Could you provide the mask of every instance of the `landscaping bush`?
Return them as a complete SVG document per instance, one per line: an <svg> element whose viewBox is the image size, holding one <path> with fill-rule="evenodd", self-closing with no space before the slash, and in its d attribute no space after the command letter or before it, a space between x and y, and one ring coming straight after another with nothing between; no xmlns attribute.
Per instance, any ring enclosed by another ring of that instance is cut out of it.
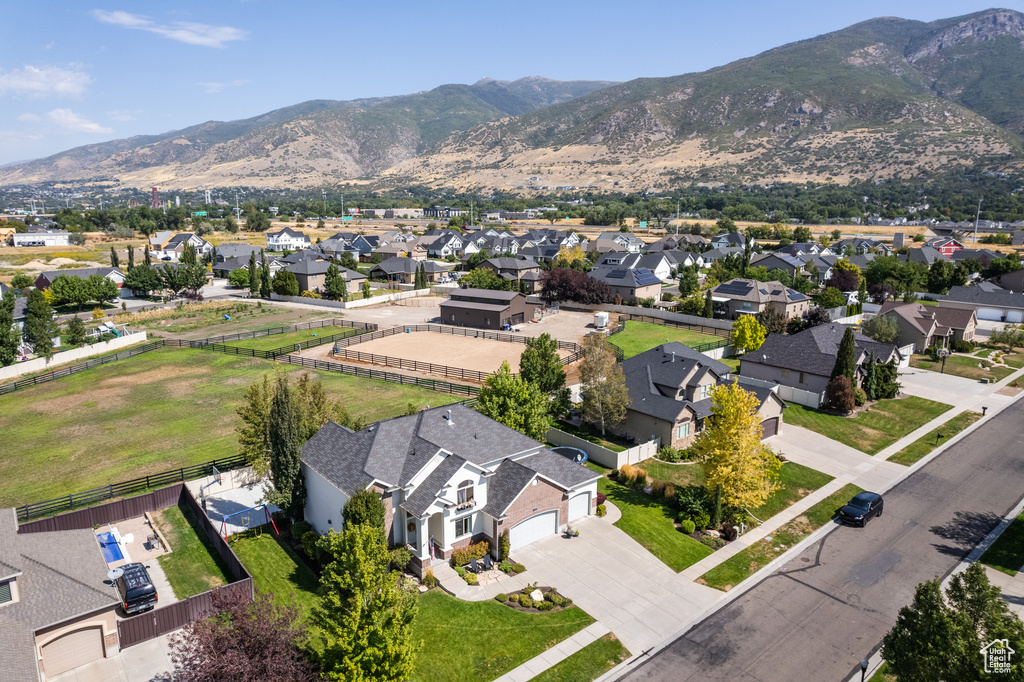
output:
<svg viewBox="0 0 1024 682"><path fill-rule="evenodd" d="M424 574L423 579L423 583L429 588L433 588L437 583L437 578L433 573L432 569L427 569Z"/></svg>
<svg viewBox="0 0 1024 682"><path fill-rule="evenodd" d="M391 551L392 565L396 570L404 571L411 561L412 557L410 550L403 546L399 546Z"/></svg>
<svg viewBox="0 0 1024 682"><path fill-rule="evenodd" d="M509 531L505 530L499 537L499 552L500 554L499 559L503 560L507 560L510 552L510 544Z"/></svg>
<svg viewBox="0 0 1024 682"><path fill-rule="evenodd" d="M686 519L681 522L681 528L682 532L689 535L695 532L695 524L691 519Z"/></svg>
<svg viewBox="0 0 1024 682"><path fill-rule="evenodd" d="M313 530L312 524L304 520L294 522L291 527L291 536L297 541L301 542L304 535L308 532Z"/></svg>
<svg viewBox="0 0 1024 682"><path fill-rule="evenodd" d="M951 346L952 352L963 353L969 353L975 351L975 345L973 342L957 339L952 342Z"/></svg>
<svg viewBox="0 0 1024 682"><path fill-rule="evenodd" d="M501 603L507 603L509 600L509 596L504 593L500 593L495 596L495 600Z"/></svg>
<svg viewBox="0 0 1024 682"><path fill-rule="evenodd" d="M867 401L867 395L865 391L859 387L853 388L854 399L855 405L859 407L864 405Z"/></svg>
<svg viewBox="0 0 1024 682"><path fill-rule="evenodd" d="M725 524L721 529L722 536L726 539L725 540L731 541L735 540L738 535L737 527L731 524Z"/></svg>
<svg viewBox="0 0 1024 682"><path fill-rule="evenodd" d="M925 354L934 362L940 361L939 360L938 350L936 346L932 345L925 349Z"/></svg>
<svg viewBox="0 0 1024 682"><path fill-rule="evenodd" d="M470 563L474 559L478 560L490 552L490 546L488 542L483 541L478 543L470 545L464 548L453 550L451 561L454 566L463 566Z"/></svg>
<svg viewBox="0 0 1024 682"><path fill-rule="evenodd" d="M549 611L553 609L555 605L549 602L542 602L538 603L535 603L535 608L541 611Z"/></svg>
<svg viewBox="0 0 1024 682"><path fill-rule="evenodd" d="M596 508L596 516L603 517L607 515L607 510L605 504L599 504Z"/></svg>
<svg viewBox="0 0 1024 682"><path fill-rule="evenodd" d="M465 577L466 575L466 571L463 567L459 566L454 566L454 570L459 577Z"/></svg>
<svg viewBox="0 0 1024 682"><path fill-rule="evenodd" d="M701 543L713 549L717 549L722 547L726 544L724 540L716 537L705 535L700 538Z"/></svg>
<svg viewBox="0 0 1024 682"><path fill-rule="evenodd" d="M508 595L508 601L515 603L520 603L521 599L521 595L519 594L510 594L512 595Z"/></svg>
<svg viewBox="0 0 1024 682"><path fill-rule="evenodd" d="M596 501L598 505L604 505L607 500L607 498L605 494L599 492L597 495Z"/></svg>
<svg viewBox="0 0 1024 682"><path fill-rule="evenodd" d="M519 604L524 608L532 608L535 606L535 602L527 595L521 595L519 599Z"/></svg>
<svg viewBox="0 0 1024 682"><path fill-rule="evenodd" d="M618 471L617 475L619 482L625 485L633 487L642 487L646 485L648 476L646 470L625 463Z"/></svg>
<svg viewBox="0 0 1024 682"><path fill-rule="evenodd" d="M671 463L676 463L681 460L680 451L670 446L662 446L657 453L657 458L663 461Z"/></svg>
<svg viewBox="0 0 1024 682"><path fill-rule="evenodd" d="M317 554L317 544L320 538L319 534L314 531L315 530L310 530L301 536L300 540L304 553L311 559L315 559Z"/></svg>
<svg viewBox="0 0 1024 682"><path fill-rule="evenodd" d="M697 530L705 530L709 526L711 521L709 513L705 511L695 515L693 518L694 523Z"/></svg>
<svg viewBox="0 0 1024 682"><path fill-rule="evenodd" d="M506 559L499 563L499 570L504 571L502 572L508 573L512 572L513 566L512 562Z"/></svg>
<svg viewBox="0 0 1024 682"><path fill-rule="evenodd" d="M520 563L514 563L512 567L513 573L518 574L526 571L526 567Z"/></svg>
<svg viewBox="0 0 1024 682"><path fill-rule="evenodd" d="M464 577L464 579L468 585L476 585L478 582L478 576L474 573L467 573Z"/></svg>
<svg viewBox="0 0 1024 682"><path fill-rule="evenodd" d="M676 498L676 507L687 517L694 517L703 512L710 513L712 501L706 489L701 486L687 486L677 491Z"/></svg>

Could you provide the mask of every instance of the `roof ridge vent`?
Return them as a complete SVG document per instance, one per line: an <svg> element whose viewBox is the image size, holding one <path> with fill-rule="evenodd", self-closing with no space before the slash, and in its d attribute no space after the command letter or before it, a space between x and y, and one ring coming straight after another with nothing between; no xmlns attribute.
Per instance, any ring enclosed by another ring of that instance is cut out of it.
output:
<svg viewBox="0 0 1024 682"><path fill-rule="evenodd" d="M446 412L445 420L446 419L450 427L454 428L454 424L452 418L452 410L450 409L449 408Z"/></svg>

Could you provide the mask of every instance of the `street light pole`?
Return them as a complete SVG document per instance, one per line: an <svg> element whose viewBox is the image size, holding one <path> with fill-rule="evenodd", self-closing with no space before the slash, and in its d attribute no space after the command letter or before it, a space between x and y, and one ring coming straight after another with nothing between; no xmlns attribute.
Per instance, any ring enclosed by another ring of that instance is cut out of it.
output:
<svg viewBox="0 0 1024 682"><path fill-rule="evenodd" d="M322 195L324 207L324 215L325 217L327 212L326 205L326 191L322 189Z"/></svg>
<svg viewBox="0 0 1024 682"><path fill-rule="evenodd" d="M676 235L678 236L679 232L680 214L680 201L681 200L677 199L677 204L676 227Z"/></svg>
<svg viewBox="0 0 1024 682"><path fill-rule="evenodd" d="M862 674L861 678L861 682L864 682L869 664L869 660L865 657L860 661L860 665Z"/></svg>

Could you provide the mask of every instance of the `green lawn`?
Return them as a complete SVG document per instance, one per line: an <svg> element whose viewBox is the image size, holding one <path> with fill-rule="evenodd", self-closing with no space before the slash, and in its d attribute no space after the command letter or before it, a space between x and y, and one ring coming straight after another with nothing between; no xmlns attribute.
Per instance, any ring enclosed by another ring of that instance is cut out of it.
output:
<svg viewBox="0 0 1024 682"><path fill-rule="evenodd" d="M557 420L552 423L553 427L565 432L601 446L616 452L622 452L630 447L628 443L609 432L603 437L598 433L593 432L587 427L579 427L573 424L561 420Z"/></svg>
<svg viewBox="0 0 1024 682"><path fill-rule="evenodd" d="M308 616L317 599L318 577L292 549L278 540L272 528L267 526L260 537L255 537L255 531L248 531L231 542L232 549L253 577L256 588L262 592L273 593L277 602L296 605L303 616Z"/></svg>
<svg viewBox="0 0 1024 682"><path fill-rule="evenodd" d="M975 422L982 416L979 412L965 411L954 417L945 423L906 447L888 459L889 461L908 466L916 462ZM942 438L937 438L940 433Z"/></svg>
<svg viewBox="0 0 1024 682"><path fill-rule="evenodd" d="M1009 525L980 558L981 563L1014 577L1024 565L1024 512L1012 521Z"/></svg>
<svg viewBox="0 0 1024 682"><path fill-rule="evenodd" d="M614 524L629 535L674 571L679 572L712 553L711 549L677 530L674 525L676 511L639 492L603 477L598 483L598 489L622 512L622 518Z"/></svg>
<svg viewBox="0 0 1024 682"><path fill-rule="evenodd" d="M1024 353L1015 353L1011 354L1007 353L1002 355L1002 361L1006 364L1016 369L1024 368Z"/></svg>
<svg viewBox="0 0 1024 682"><path fill-rule="evenodd" d="M342 327L336 327L330 326L281 334L227 342L225 344L235 347L259 350L271 350L298 343L305 343L312 340L320 340L324 337L340 334L355 335L359 330Z"/></svg>
<svg viewBox="0 0 1024 682"><path fill-rule="evenodd" d="M589 682L596 679L627 659L630 653L613 634L608 633L534 678L532 682Z"/></svg>
<svg viewBox="0 0 1024 682"><path fill-rule="evenodd" d="M180 504L153 514L158 527L172 549L171 553L158 557L158 561L179 600L202 593L232 581L230 572L191 512Z"/></svg>
<svg viewBox="0 0 1024 682"><path fill-rule="evenodd" d="M952 406L918 397L912 397L879 401L853 418L842 417L796 404L790 404L786 411L785 422L811 430L872 455L949 410Z"/></svg>
<svg viewBox="0 0 1024 682"><path fill-rule="evenodd" d="M952 355L946 358L944 372L941 360L934 362L924 355L912 355L910 365L916 368L934 371L975 380L986 379L994 383L999 381L1013 373L1014 369L999 366L988 368L982 368L978 366L982 361L975 357L969 356Z"/></svg>
<svg viewBox="0 0 1024 682"><path fill-rule="evenodd" d="M625 321L625 331L609 337L609 341L623 350L625 357L629 358L669 341L678 342L693 346L706 343L722 341L722 337L704 334L684 329L657 324L634 321Z"/></svg>
<svg viewBox="0 0 1024 682"><path fill-rule="evenodd" d="M718 361L728 366L732 369L733 373L737 373L739 371L740 363L740 358L727 358L723 357L718 359Z"/></svg>
<svg viewBox="0 0 1024 682"><path fill-rule="evenodd" d="M434 589L418 597L418 611L412 627L412 640L424 642L418 655L416 669L410 679L414 681L477 682L494 679L538 655L593 623L594 619L577 607L556 612L536 613L521 612L493 601L467 602L459 600L438 589Z"/></svg>
<svg viewBox="0 0 1024 682"><path fill-rule="evenodd" d="M847 485L809 508L804 514L788 522L775 531L769 539L765 538L742 550L700 577L698 582L723 591L730 590L816 530L829 522L838 510L852 497L863 490L852 484Z"/></svg>
<svg viewBox="0 0 1024 682"><path fill-rule="evenodd" d="M96 368L41 385L0 396L0 451L0 506L15 506L236 454L237 407L241 404L245 388L276 367L271 361L189 349L162 349ZM340 400L354 418L373 421L405 414L410 402L416 407L445 405L459 398L421 388L317 371L329 398ZM301 368L284 365L281 370L293 373Z"/></svg>

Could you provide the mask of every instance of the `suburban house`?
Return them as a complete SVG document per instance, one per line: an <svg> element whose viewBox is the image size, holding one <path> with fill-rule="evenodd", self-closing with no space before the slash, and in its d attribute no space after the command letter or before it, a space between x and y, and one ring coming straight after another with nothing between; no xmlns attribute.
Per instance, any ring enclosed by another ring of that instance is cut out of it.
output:
<svg viewBox="0 0 1024 682"><path fill-rule="evenodd" d="M2 508L0 512L0 642L0 677L6 680L31 681L50 678L95 660L116 654L120 649L114 612L120 601L117 592L105 583L108 569L92 530L79 530L19 533L15 508Z"/></svg>
<svg viewBox="0 0 1024 682"><path fill-rule="evenodd" d="M796 242L783 247L777 248L773 253L789 255L797 257L812 256L822 256L833 255L833 251L828 248L830 247L823 246L815 242Z"/></svg>
<svg viewBox="0 0 1024 682"><path fill-rule="evenodd" d="M804 276L804 267L805 261L800 257L777 252L753 256L750 262L750 266L762 267L766 268L770 273L773 270L781 270L787 274L793 279Z"/></svg>
<svg viewBox="0 0 1024 682"><path fill-rule="evenodd" d="M591 250L596 250L600 252L611 251L624 251L633 253L637 253L648 249L648 244L638 237L630 233L620 233L602 232L597 239L593 240L593 246Z"/></svg>
<svg viewBox="0 0 1024 682"><path fill-rule="evenodd" d="M723 283L712 289L712 299L716 318L735 319L744 314L756 314L768 308L773 308L786 319L803 317L809 311L811 301L809 297L783 285L779 281L761 282L756 280L736 278Z"/></svg>
<svg viewBox="0 0 1024 682"><path fill-rule="evenodd" d="M287 266L285 269L295 275L298 282L300 292L305 291L315 291L323 294L326 284L326 274L331 265L330 262L319 260L304 260ZM367 277L359 272L338 266L339 276L346 281L348 293L357 293Z"/></svg>
<svg viewBox="0 0 1024 682"><path fill-rule="evenodd" d="M305 518L321 534L343 527L342 508L355 492L370 488L380 494L386 510L385 526L389 544L409 547L413 555L412 568L421 575L434 562L446 562L453 550L486 540L496 558L499 537L508 531L512 553L535 541L554 534L573 521L594 513L599 475L545 448L542 444L463 405L455 404L373 424L356 433L330 421L303 446L301 460L307 495Z"/></svg>
<svg viewBox="0 0 1024 682"><path fill-rule="evenodd" d="M733 255L743 256L745 249L742 247L723 247L719 248L714 248L704 252L701 254L704 260L705 265L709 266L717 260Z"/></svg>
<svg viewBox="0 0 1024 682"><path fill-rule="evenodd" d="M951 259L938 250L926 245L919 248L912 248L904 255L900 256L901 260L911 263L922 263L929 267L935 262L941 260L949 260Z"/></svg>
<svg viewBox="0 0 1024 682"><path fill-rule="evenodd" d="M488 259L482 262L479 267L510 281L520 282L526 293L534 293L540 289L541 268L537 262L525 257L498 257Z"/></svg>
<svg viewBox="0 0 1024 682"><path fill-rule="evenodd" d="M665 250L686 250L695 246L702 246L708 243L708 240L701 236L687 233L681 234L670 234L654 242L647 245L646 249L650 252L655 252Z"/></svg>
<svg viewBox="0 0 1024 682"><path fill-rule="evenodd" d="M378 247L374 252L380 254L383 259L398 257L408 257L418 261L426 260L428 256L428 250L427 245L434 239L421 237L410 240L400 241L392 241L385 245Z"/></svg>
<svg viewBox="0 0 1024 682"><path fill-rule="evenodd" d="M665 250L660 253L672 263L673 267L678 270L681 267L688 267L695 266L700 269L704 267L705 263L702 254L687 251L673 250Z"/></svg>
<svg viewBox="0 0 1024 682"><path fill-rule="evenodd" d="M1024 322L1024 294L1007 291L986 291L982 288L977 286L952 286L946 298L939 302L939 308L947 308L970 309L975 311L978 320L1001 321L1011 323L1019 323Z"/></svg>
<svg viewBox="0 0 1024 682"><path fill-rule="evenodd" d="M661 281L656 275L646 268L639 268L629 269L618 266L604 266L595 268L588 273L590 277L606 283L621 300L627 302L639 299L653 299L656 303L661 297Z"/></svg>
<svg viewBox="0 0 1024 682"><path fill-rule="evenodd" d="M501 329L532 321L538 305L527 302L527 295L517 292L470 288L462 288L451 291L449 299L440 303L440 317L443 324L489 329Z"/></svg>
<svg viewBox="0 0 1024 682"><path fill-rule="evenodd" d="M965 248L964 244L951 237L936 237L926 241L924 245L938 251L944 256L948 258L953 255L957 251Z"/></svg>
<svg viewBox="0 0 1024 682"><path fill-rule="evenodd" d="M6 284L2 282L0 282L0 298L5 292L13 290L12 289L12 288Z"/></svg>
<svg viewBox="0 0 1024 682"><path fill-rule="evenodd" d="M973 341L977 320L976 313L971 309L942 308L915 303L905 303L893 301L886 301L876 315L889 317L899 325L900 332L897 342L900 347L913 344L916 352L920 353L930 346L948 348L952 340Z"/></svg>
<svg viewBox="0 0 1024 682"><path fill-rule="evenodd" d="M277 231L268 231L266 234L266 248L270 251L296 250L309 247L311 243L309 237L300 231L292 229L288 227L285 227Z"/></svg>
<svg viewBox="0 0 1024 682"><path fill-rule="evenodd" d="M968 260L976 260L984 267L988 267L994 260L1004 257L1004 254L988 249L965 249L956 250L951 257L954 262L961 263ZM974 272L970 272L969 275L979 275L977 268Z"/></svg>
<svg viewBox="0 0 1024 682"><path fill-rule="evenodd" d="M850 255L859 255L871 252L881 255L891 255L892 251L891 245L875 239L856 237L858 238L849 238L840 240L832 244L830 248L833 253L840 256L846 255L848 251Z"/></svg>
<svg viewBox="0 0 1024 682"><path fill-rule="evenodd" d="M126 275L117 268L107 266L98 268L86 268L50 271L46 271L37 276L34 285L37 289L42 290L49 289L55 279L60 276L67 276L87 280L90 276L97 275L104 277L114 282L119 289L123 287Z"/></svg>
<svg viewBox="0 0 1024 682"><path fill-rule="evenodd" d="M824 324L791 335L769 334L760 348L741 357L739 375L749 377L823 395L835 364L839 346L847 326L840 324ZM884 363L894 359L897 363L901 358L896 345L880 343L860 333L855 332L855 362L860 374L863 370L863 366L874 352L876 362Z"/></svg>
<svg viewBox="0 0 1024 682"><path fill-rule="evenodd" d="M726 233L713 236L708 240L712 248L738 247L743 248L746 244L748 238L743 234L739 232L734 232L730 233ZM756 245L756 240L750 238L752 246Z"/></svg>
<svg viewBox="0 0 1024 682"><path fill-rule="evenodd" d="M621 434L635 437L639 442L658 438L661 444L677 448L689 447L703 428L705 419L711 414L710 392L718 385L729 382L730 367L678 342L666 343L624 361L622 365L631 403L625 419L616 429ZM759 412L762 424L762 439L780 432L785 402L769 389L743 386L756 394L760 402Z"/></svg>
<svg viewBox="0 0 1024 682"><path fill-rule="evenodd" d="M213 245L194 233L175 233L167 231L162 231L152 236L149 241L149 249L152 257L162 260L178 261L186 246L190 244L200 258L213 252Z"/></svg>
<svg viewBox="0 0 1024 682"><path fill-rule="evenodd" d="M436 282L446 270L439 264L429 261L421 261L410 258L392 257L373 266L369 272L370 279L383 280L394 283L414 284L415 280L415 274L418 268L422 265L425 269L428 282Z"/></svg>
<svg viewBox="0 0 1024 682"><path fill-rule="evenodd" d="M474 242L466 240L461 234L455 233L446 233L437 237L432 241L427 244L427 249L428 257L435 258L446 258L450 256L459 257L478 252L479 249Z"/></svg>
<svg viewBox="0 0 1024 682"><path fill-rule="evenodd" d="M676 266L674 262L663 252L645 254L624 252L613 252L607 254L600 259L595 267L600 270L603 266L612 266L629 269L645 268L664 281L672 279L671 275Z"/></svg>
<svg viewBox="0 0 1024 682"><path fill-rule="evenodd" d="M10 236L14 247L66 246L70 246L70 232L59 230L45 230L25 233L15 233Z"/></svg>
<svg viewBox="0 0 1024 682"><path fill-rule="evenodd" d="M250 254L254 254L259 261L262 250L260 247L247 244L223 244L216 247L216 257L217 263L223 263L234 258L241 257L248 261Z"/></svg>
<svg viewBox="0 0 1024 682"><path fill-rule="evenodd" d="M535 245L525 246L519 250L518 255L528 257L539 262L549 262L556 259L561 247L557 245L546 244L544 245Z"/></svg>

